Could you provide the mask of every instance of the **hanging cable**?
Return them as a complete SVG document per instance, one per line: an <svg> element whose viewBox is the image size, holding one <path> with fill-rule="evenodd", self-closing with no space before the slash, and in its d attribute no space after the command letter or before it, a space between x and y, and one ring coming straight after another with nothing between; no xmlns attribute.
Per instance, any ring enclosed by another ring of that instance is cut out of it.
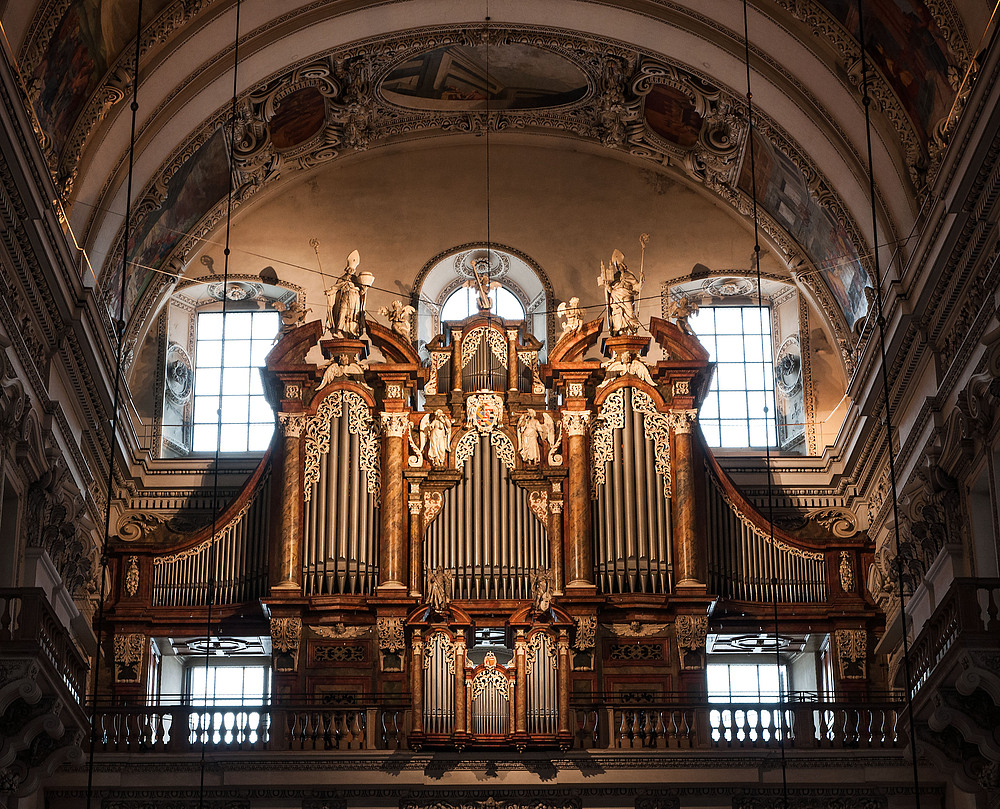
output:
<svg viewBox="0 0 1000 809"><path fill-rule="evenodd" d="M768 373L764 323L764 309L760 260L759 213L758 208L755 163L753 110L748 25L748 0L743 0L744 44L744 56L747 88L748 138L754 235L754 260L758 302L762 368L765 385L763 414L765 425L765 465L766 471L769 539L771 548L775 546L774 529L774 500L769 428L769 410L766 389ZM771 584L775 638L775 653L778 694L778 712L773 729L778 738L780 753L782 780L782 809L788 809L787 763L785 745L785 699L781 673L781 649L778 614L778 578L772 577ZM777 420L775 412L773 418L775 442L777 440ZM773 368L770 375L773 380Z"/></svg>
<svg viewBox="0 0 1000 809"><path fill-rule="evenodd" d="M106 596L109 540L112 502L114 498L114 475L116 438L118 433L122 378L125 325L124 309L128 277L128 253L131 234L131 204L133 189L138 102L140 47L142 24L143 0L138 0L135 51L133 67L130 134L121 279L117 315L115 325L117 331L111 419L109 424L105 514L100 561L100 583L96 629L96 648L90 710L90 730L86 809L91 809L93 794L94 758L97 736L97 713L104 626L104 605Z"/></svg>
<svg viewBox="0 0 1000 809"><path fill-rule="evenodd" d="M905 606L904 582L902 561L896 472L893 445L890 387L888 373L882 291L882 282L878 249L874 253L873 266L875 301L880 357L880 373L882 385L889 473L889 488L891 493L892 515L895 544L895 559L898 585L899 610L903 652L903 668L907 717L910 728L910 746L915 807L920 809L920 795L916 745L916 728L913 715L911 677ZM874 176L870 109L871 103L868 80L868 64L866 55L863 0L857 0L862 80L862 101L865 119L872 240L873 244L877 244L878 225Z"/></svg>
<svg viewBox="0 0 1000 809"><path fill-rule="evenodd" d="M212 609L215 597L217 552L216 534L221 507L219 500L219 482L222 435L223 394L224 388L226 343L226 322L228 311L228 288L231 233L231 222L234 188L234 173L231 166L228 178L222 297L222 316L220 340L220 366L216 442L213 473L211 539L208 557L208 570L206 624L205 665L206 701L210 662L212 653ZM229 141L231 151L234 147L237 113L240 22L241 0L237 0L235 8L235 21L233 87L231 103ZM216 717L214 711L206 711L207 723L202 740L200 756L199 809L204 809L206 762L206 755ZM215 707L216 679L213 675L211 707Z"/></svg>

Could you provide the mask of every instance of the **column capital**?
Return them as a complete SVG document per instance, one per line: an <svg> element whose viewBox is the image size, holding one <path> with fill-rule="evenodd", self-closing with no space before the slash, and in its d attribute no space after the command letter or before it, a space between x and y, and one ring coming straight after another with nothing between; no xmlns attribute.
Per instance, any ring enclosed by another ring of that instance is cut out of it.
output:
<svg viewBox="0 0 1000 809"><path fill-rule="evenodd" d="M283 435L288 438L299 438L304 431L307 417L303 414L299 413L289 413L283 412L278 414L278 421L279 427Z"/></svg>
<svg viewBox="0 0 1000 809"><path fill-rule="evenodd" d="M379 414L380 420L380 424L383 434L388 437L402 438L404 436L409 424L408 414L403 412L382 412Z"/></svg>
<svg viewBox="0 0 1000 809"><path fill-rule="evenodd" d="M568 435L572 436L577 435L585 435L591 419L591 412L587 410L577 411L575 410L563 411L562 418L563 425Z"/></svg>
<svg viewBox="0 0 1000 809"><path fill-rule="evenodd" d="M682 434L691 434L698 419L698 410L672 410L666 413L669 425L675 433Z"/></svg>

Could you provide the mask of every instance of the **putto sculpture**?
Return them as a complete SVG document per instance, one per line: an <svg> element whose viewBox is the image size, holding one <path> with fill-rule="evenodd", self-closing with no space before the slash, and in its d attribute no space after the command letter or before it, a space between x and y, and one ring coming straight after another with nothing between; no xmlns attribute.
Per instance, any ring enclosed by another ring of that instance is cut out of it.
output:
<svg viewBox="0 0 1000 809"><path fill-rule="evenodd" d="M411 320L412 316L416 311L413 306L404 304L398 300L394 300L390 305L382 307L378 309L378 314L388 319L392 331L408 340L412 339L411 337L412 331Z"/></svg>
<svg viewBox="0 0 1000 809"><path fill-rule="evenodd" d="M579 297L573 295L568 302L564 301L559 304L557 308L557 316L564 319L560 340L568 334L579 332L583 325L583 314L579 306Z"/></svg>

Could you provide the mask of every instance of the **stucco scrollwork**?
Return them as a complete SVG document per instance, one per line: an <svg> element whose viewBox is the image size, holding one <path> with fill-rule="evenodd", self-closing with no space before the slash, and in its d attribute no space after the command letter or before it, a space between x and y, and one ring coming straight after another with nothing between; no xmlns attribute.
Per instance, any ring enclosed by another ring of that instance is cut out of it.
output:
<svg viewBox="0 0 1000 809"><path fill-rule="evenodd" d="M830 531L839 538L848 538L857 534L858 528L857 516L850 509L830 506L814 510L808 513L807 518L816 522Z"/></svg>

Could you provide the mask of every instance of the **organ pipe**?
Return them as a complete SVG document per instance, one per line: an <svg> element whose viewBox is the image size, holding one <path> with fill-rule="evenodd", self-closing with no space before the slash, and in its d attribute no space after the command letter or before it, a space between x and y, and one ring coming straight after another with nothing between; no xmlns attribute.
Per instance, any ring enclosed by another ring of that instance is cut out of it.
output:
<svg viewBox="0 0 1000 809"><path fill-rule="evenodd" d="M345 594L372 594L376 586L379 533L378 509L374 495L369 491L362 467L362 437L349 429L349 417L346 412L340 416L332 416L330 427L330 450L319 458L319 477L312 489L312 496L304 503L304 526L303 586L306 595Z"/></svg>
<svg viewBox="0 0 1000 809"><path fill-rule="evenodd" d="M598 575L603 592L632 592L665 593L672 589L672 564L670 518L670 501L665 495L665 482L662 474L656 472L656 450L653 441L647 434L644 414L636 411L633 405L631 388L624 388L622 426L613 428L611 438L613 451L605 481L596 487L592 505Z"/></svg>
<svg viewBox="0 0 1000 809"><path fill-rule="evenodd" d="M267 553L270 504L270 476L268 472L247 503L228 524L216 533L214 537L198 546L172 555L153 557L153 606L207 606L210 582L214 582L216 604L231 604L255 601L266 594L267 578Z"/></svg>
<svg viewBox="0 0 1000 809"><path fill-rule="evenodd" d="M472 457L465 462L463 479L443 494L442 513L426 527L424 546L425 588L429 571L441 566L454 572L452 597L459 599L510 599L530 597L530 579L535 569L548 566L547 529L532 512L528 492L514 482L487 434L482 436Z"/></svg>
<svg viewBox="0 0 1000 809"><path fill-rule="evenodd" d="M822 553L802 550L775 539L754 526L735 509L726 497L717 478L709 473L708 500L709 575L711 589L724 597L738 600L773 601L796 603L825 601L826 597L825 561Z"/></svg>

